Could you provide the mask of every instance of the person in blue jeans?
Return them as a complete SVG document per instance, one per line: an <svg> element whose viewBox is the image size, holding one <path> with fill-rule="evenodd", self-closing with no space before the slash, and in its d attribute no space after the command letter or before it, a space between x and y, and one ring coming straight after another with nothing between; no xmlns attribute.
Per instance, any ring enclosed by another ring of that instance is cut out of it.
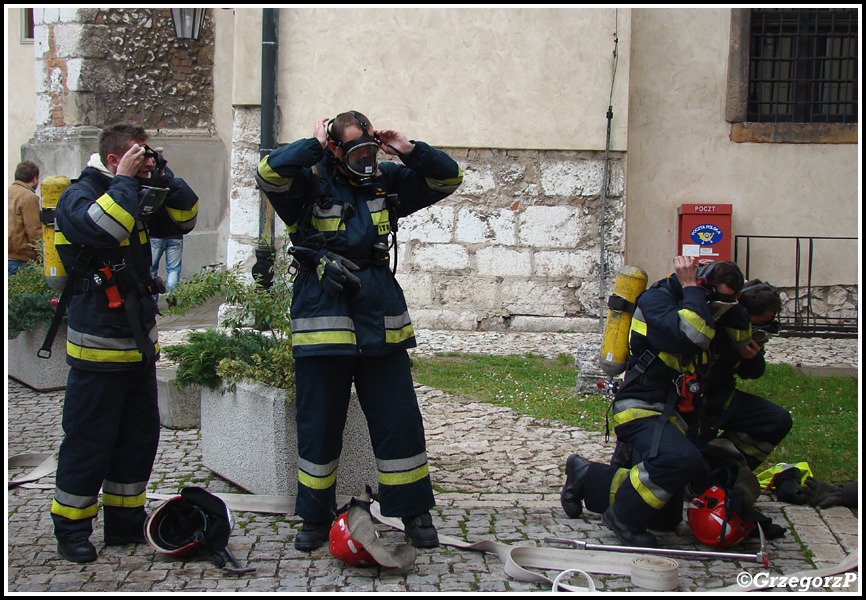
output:
<svg viewBox="0 0 866 600"><path fill-rule="evenodd" d="M170 294L179 282L182 265L183 238L179 236L177 237L159 238L150 238L152 259L151 273L153 277L157 276L161 258L165 253L166 281L166 294ZM153 296L154 302L158 302L158 295Z"/></svg>

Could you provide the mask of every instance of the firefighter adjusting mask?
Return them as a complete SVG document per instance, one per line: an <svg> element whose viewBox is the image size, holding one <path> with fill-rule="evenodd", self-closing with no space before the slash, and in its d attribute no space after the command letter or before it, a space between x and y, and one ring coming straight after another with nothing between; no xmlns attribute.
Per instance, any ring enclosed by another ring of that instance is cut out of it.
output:
<svg viewBox="0 0 866 600"><path fill-rule="evenodd" d="M738 304L737 300L738 294L725 294L718 290L717 287L710 283L709 276L718 263L713 262L699 268L697 275L698 285L705 289L707 301L714 320L717 320L732 308ZM742 281L739 287L742 288Z"/></svg>
<svg viewBox="0 0 866 600"><path fill-rule="evenodd" d="M145 144L145 159L151 158L155 161L156 169L150 173L148 178L135 177L139 184L138 196L139 198L139 218L145 219L161 208L169 191L167 186L167 181L163 173L166 161L154 150Z"/></svg>
<svg viewBox="0 0 866 600"><path fill-rule="evenodd" d="M378 169L377 156L379 148L379 140L368 132L370 128L369 124L354 112L350 111L357 121L359 126L363 133L358 137L346 142L336 140L330 136L330 123L329 127L329 136L342 151L342 160L340 164L348 171L352 180L361 185L371 182Z"/></svg>

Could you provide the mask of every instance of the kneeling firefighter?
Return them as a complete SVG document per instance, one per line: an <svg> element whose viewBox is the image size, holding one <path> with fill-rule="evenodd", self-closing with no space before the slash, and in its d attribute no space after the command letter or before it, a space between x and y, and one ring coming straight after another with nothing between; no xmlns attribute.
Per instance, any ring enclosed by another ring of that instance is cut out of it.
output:
<svg viewBox="0 0 866 600"><path fill-rule="evenodd" d="M289 230L298 271L294 280L291 311L298 433L298 493L296 511L304 522L294 541L297 550L313 551L326 542L336 513L336 481L344 427L353 383L367 420L378 470L378 492L384 516L401 517L414 547L438 547L438 537L429 511L435 504L428 468L423 423L414 390L407 349L417 345L403 292L389 263L398 219L431 205L454 193L463 180L459 165L442 151L390 129L374 130L365 115L350 110L332 119L317 119L312 138L301 139L276 149L259 163L254 177ZM381 151L402 161L378 163L377 154Z"/></svg>
<svg viewBox="0 0 866 600"><path fill-rule="evenodd" d="M77 180L63 191L55 210L55 245L68 277L49 339L68 306L67 337L67 362L70 368L63 410L64 439L59 452L55 494L51 509L60 554L74 563L96 560L96 551L89 539L98 509L98 493L103 490L105 544L144 543L145 492L158 445L159 425L155 363L159 357L155 302L151 299L159 287L150 274L150 234L162 237L188 233L196 222L198 198L189 186L170 171L158 150L148 148L144 128L123 124L108 127L100 136L99 148ZM47 339L39 356L50 354L51 340Z"/></svg>

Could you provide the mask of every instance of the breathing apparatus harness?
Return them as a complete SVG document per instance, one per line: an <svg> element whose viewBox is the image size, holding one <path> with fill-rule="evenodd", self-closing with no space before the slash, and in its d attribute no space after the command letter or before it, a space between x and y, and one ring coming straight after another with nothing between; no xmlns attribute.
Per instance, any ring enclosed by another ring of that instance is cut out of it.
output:
<svg viewBox="0 0 866 600"><path fill-rule="evenodd" d="M149 363L155 356L153 345L148 339L139 319L140 297L164 293L166 289L162 278L149 275L144 282L131 265L132 247L141 248L138 223L144 224L144 220L161 206L169 190L149 185L147 190L139 190L139 215L130 237L130 245L112 249L110 257L85 246L80 246L59 300L42 346L36 354L40 358L49 359L52 353L51 348L72 296L79 293L103 290L106 295L109 309L124 308L143 364ZM72 181L81 184L97 198L105 193L90 177ZM124 280L121 286L128 288L123 294L118 287L118 279Z"/></svg>
<svg viewBox="0 0 866 600"><path fill-rule="evenodd" d="M696 402L700 400L704 392L702 379L708 372L712 364L712 356L704 363L700 362L702 352L694 357L696 371L680 373L673 381L673 390L669 391L668 396L653 435L650 448L650 458L657 456L663 428L675 409L684 414L692 414L697 410ZM737 294L729 295L720 293L709 282L708 278L717 263L713 262L700 268L697 275L697 284L706 291L714 320L719 319L729 309L737 304ZM622 390L636 380L645 376L648 370L658 357L658 353L647 348L628 371L618 389ZM630 448L621 447L619 442L611 464L623 466L630 461ZM663 290L673 298L673 293L668 286L662 285L663 280L654 284L649 288ZM609 426L606 418L606 439L609 439Z"/></svg>
<svg viewBox="0 0 866 600"><path fill-rule="evenodd" d="M397 193L388 193L385 180L378 168L376 154L382 142L376 137L368 133L369 123L354 111L348 111L358 122L364 134L348 142L333 140L343 151L343 160L338 159L331 151L326 149L328 174L332 177L340 165L349 173L349 181L361 188L373 188L375 196L384 198L389 220L389 243L376 242L371 248L370 257L344 257L332 252L323 252L329 241L324 232L313 232L311 227L313 214L316 207L327 208L331 199L318 197L320 174L316 166L312 167L299 223L300 242L290 250L295 259L296 268L302 271L321 270L335 263L345 276L350 275L345 269L352 271L377 266L387 265L390 259L390 252L394 248L394 261L391 274L396 275L397 263L397 240L399 199ZM337 230L356 214L354 205L344 203ZM332 141L331 130L335 119L331 119L327 126L327 139ZM402 157L402 153L389 144L392 149ZM333 187L329 177L326 181L329 188ZM320 271L320 280L324 280Z"/></svg>

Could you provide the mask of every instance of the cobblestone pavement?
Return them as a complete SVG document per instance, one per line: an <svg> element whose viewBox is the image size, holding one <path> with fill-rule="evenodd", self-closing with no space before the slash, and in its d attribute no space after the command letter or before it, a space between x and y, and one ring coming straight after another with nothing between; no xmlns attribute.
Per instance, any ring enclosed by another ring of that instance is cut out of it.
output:
<svg viewBox="0 0 866 600"><path fill-rule="evenodd" d="M497 556L447 547L419 551L416 563L404 569L352 568L331 558L326 547L311 553L296 552L292 542L301 522L296 516L238 512L229 546L240 561L256 568L255 573L238 577L223 576L202 553L180 561L155 553L148 545L109 547L103 545L101 517L95 521L93 540L100 555L96 562L81 566L58 557L49 512L52 490L18 488L7 492L7 591L15 593L54 592L408 592L429 593L550 591L542 585L510 579ZM575 450L588 458L607 461L613 448L600 434L528 417L510 409L484 404L418 385L417 390L426 428L431 474L436 491L434 522L442 533L472 542L488 538L515 545L542 545L544 537L559 537L609 545L618 543L596 514L586 513L579 519L568 519L558 504L565 460ZM840 507L824 510L782 504L763 494L757 508L790 530L783 538L768 542L770 568L744 561L679 559L679 591L709 590L735 584L738 573L779 575L836 564L859 547L859 512ZM63 434L60 425L63 391L40 394L8 378L7 389L7 456L30 452L56 452ZM164 427L149 492L171 494L185 486L198 485L212 492L243 492L202 466L199 429L171 430ZM588 336L579 334L467 333L419 331L419 354L450 350L545 355L571 354ZM778 350L772 360L819 366L858 367L857 340L776 341ZM659 534L662 547L699 550L685 524L674 532ZM627 576L593 575L596 584L605 591L638 591ZM403 543L401 533L381 528L385 544ZM756 553L758 542L748 539L735 552ZM827 591L858 592L859 576L852 585ZM8 474L10 480L26 471L17 468ZM157 500L148 500L149 509L159 504Z"/></svg>

